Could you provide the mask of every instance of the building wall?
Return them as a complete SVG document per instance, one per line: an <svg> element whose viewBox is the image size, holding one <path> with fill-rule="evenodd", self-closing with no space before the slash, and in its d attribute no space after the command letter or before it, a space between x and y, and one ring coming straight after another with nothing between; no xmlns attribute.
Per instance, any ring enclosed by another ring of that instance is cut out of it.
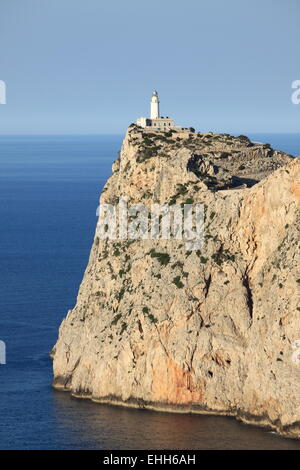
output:
<svg viewBox="0 0 300 470"><path fill-rule="evenodd" d="M160 118L158 119L152 119L151 122L151 127L162 129L166 129L170 128L174 126L174 121L171 119L166 119Z"/></svg>
<svg viewBox="0 0 300 470"><path fill-rule="evenodd" d="M142 117L137 119L136 124L142 127L146 127L147 125L147 119L146 117Z"/></svg>
<svg viewBox="0 0 300 470"><path fill-rule="evenodd" d="M174 125L174 121L173 119L165 118L151 119L144 117L140 117L142 118L137 119L136 124L144 128L149 127L153 128L153 130L157 129L161 130L165 130L170 129L175 127Z"/></svg>

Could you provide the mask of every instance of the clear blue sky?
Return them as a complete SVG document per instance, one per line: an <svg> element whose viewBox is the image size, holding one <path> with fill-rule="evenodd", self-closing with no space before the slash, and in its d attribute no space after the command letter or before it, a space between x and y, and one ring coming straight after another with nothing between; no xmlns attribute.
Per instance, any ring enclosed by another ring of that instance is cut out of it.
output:
<svg viewBox="0 0 300 470"><path fill-rule="evenodd" d="M150 95L154 87L159 91L162 115L174 116L176 123L205 131L210 130L234 133L261 132L300 132L300 106L291 103L291 82L300 78L300 47L299 34L300 0L152 0L148 2L140 0L0 0L0 78L7 84L7 105L0 105L0 133L34 134L39 133L123 133L127 126L139 116L148 115Z"/></svg>

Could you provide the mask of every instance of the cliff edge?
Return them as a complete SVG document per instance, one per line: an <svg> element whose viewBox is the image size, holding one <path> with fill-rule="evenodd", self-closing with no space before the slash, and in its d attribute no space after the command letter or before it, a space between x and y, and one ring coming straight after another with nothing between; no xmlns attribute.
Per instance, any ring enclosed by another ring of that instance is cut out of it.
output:
<svg viewBox="0 0 300 470"><path fill-rule="evenodd" d="M101 239L96 233L89 260L75 306L61 324L57 343L53 349L54 388L70 391L74 396L90 398L95 401L173 411L208 413L232 415L246 422L265 425L283 434L300 437L300 306L299 238L300 160L273 149L267 144L253 143L245 136L235 137L224 134L199 134L192 132L150 132L133 125L128 130L118 159L113 165L113 172L102 192L101 203L117 204L121 197L126 197L129 204L141 203L148 207L152 204L203 204L205 211L204 245L199 250L187 250L182 240L173 239L117 240Z"/></svg>

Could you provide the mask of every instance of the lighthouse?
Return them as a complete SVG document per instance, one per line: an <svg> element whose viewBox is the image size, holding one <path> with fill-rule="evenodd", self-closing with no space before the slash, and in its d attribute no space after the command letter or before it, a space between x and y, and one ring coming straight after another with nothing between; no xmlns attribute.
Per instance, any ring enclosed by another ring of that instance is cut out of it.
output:
<svg viewBox="0 0 300 470"><path fill-rule="evenodd" d="M154 90L152 94L151 103L150 119L156 119L160 118L159 109L159 99L158 94L156 90Z"/></svg>
<svg viewBox="0 0 300 470"><path fill-rule="evenodd" d="M142 117L137 119L136 123L139 127L150 129L153 131L168 131L171 129L175 129L178 127L174 125L174 120L168 117L160 117L160 104L157 90L154 90L151 97L150 108L150 118L146 117Z"/></svg>

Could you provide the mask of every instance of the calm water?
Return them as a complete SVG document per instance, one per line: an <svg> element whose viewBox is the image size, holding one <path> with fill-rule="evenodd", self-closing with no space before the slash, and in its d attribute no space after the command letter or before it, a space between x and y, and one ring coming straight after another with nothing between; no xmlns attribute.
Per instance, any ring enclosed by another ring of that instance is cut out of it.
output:
<svg viewBox="0 0 300 470"><path fill-rule="evenodd" d="M165 414L98 405L87 401L73 399L67 394L53 391L50 386L52 377L51 364L48 354L56 340L58 327L67 310L74 305L76 295L87 261L96 221L95 212L100 191L111 170L111 163L116 157L122 136L83 137L0 137L0 263L0 338L7 343L7 365L0 367L0 449L125 449L152 448L244 449L300 449L300 441L282 438L261 429L241 424L230 418ZM256 140L268 142L295 155L300 154L300 136L250 136Z"/></svg>

